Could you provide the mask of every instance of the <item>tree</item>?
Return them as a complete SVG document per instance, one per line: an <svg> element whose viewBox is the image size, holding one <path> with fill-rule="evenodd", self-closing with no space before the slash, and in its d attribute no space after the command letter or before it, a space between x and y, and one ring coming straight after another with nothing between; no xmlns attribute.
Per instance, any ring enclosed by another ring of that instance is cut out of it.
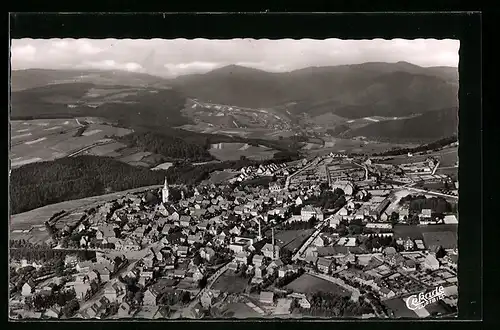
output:
<svg viewBox="0 0 500 330"><path fill-rule="evenodd" d="M413 225L418 225L420 223L418 214L414 214L411 216L410 217L408 221L408 224Z"/></svg>
<svg viewBox="0 0 500 330"><path fill-rule="evenodd" d="M79 310L80 306L80 305L77 299L73 299L68 302L64 306L62 309L62 311L63 315L67 318L69 318L72 316Z"/></svg>
<svg viewBox="0 0 500 330"><path fill-rule="evenodd" d="M199 280L198 287L201 289L205 288L205 287L207 284L207 277L205 276L204 275L200 281Z"/></svg>
<svg viewBox="0 0 500 330"><path fill-rule="evenodd" d="M63 260L60 256L56 261L54 269L57 276L62 276L64 272L65 268L65 265Z"/></svg>
<svg viewBox="0 0 500 330"><path fill-rule="evenodd" d="M134 299L137 304L138 305L142 305L143 300L144 296L144 293L141 291L139 290L135 293L134 298Z"/></svg>
<svg viewBox="0 0 500 330"><path fill-rule="evenodd" d="M201 264L203 260L202 259L199 253L197 252L196 252L192 260L193 260L194 265L198 266L199 265Z"/></svg>
<svg viewBox="0 0 500 330"><path fill-rule="evenodd" d="M399 215L398 213L393 211L391 214L390 220L392 225L394 225L398 223L399 221Z"/></svg>

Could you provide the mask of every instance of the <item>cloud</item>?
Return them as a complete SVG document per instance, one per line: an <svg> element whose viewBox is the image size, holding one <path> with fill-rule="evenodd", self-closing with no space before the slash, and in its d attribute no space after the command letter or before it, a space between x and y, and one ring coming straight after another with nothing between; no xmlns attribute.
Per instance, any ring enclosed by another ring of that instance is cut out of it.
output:
<svg viewBox="0 0 500 330"><path fill-rule="evenodd" d="M164 68L166 68L171 75L185 74L202 73L212 70L218 67L224 66L224 64L211 62L203 62L178 63L177 64L171 63L164 64Z"/></svg>
<svg viewBox="0 0 500 330"><path fill-rule="evenodd" d="M78 41L77 48L77 52L84 55L93 55L102 52L102 49L98 47L92 45L90 42L86 41Z"/></svg>
<svg viewBox="0 0 500 330"><path fill-rule="evenodd" d="M86 68L102 70L120 70L132 72L143 72L144 68L140 64L132 62L122 63L117 62L113 60L109 60L96 61L98 62L88 61L83 63L77 66L80 68Z"/></svg>
<svg viewBox="0 0 500 330"><path fill-rule="evenodd" d="M288 69L286 65L282 64L276 64L261 62L237 62L236 65L246 67L262 70L272 72L284 72L288 71Z"/></svg>
<svg viewBox="0 0 500 330"><path fill-rule="evenodd" d="M11 49L11 58L17 62L30 61L34 61L36 56L37 50L34 46L33 46L29 44L23 46L13 47Z"/></svg>
<svg viewBox="0 0 500 330"><path fill-rule="evenodd" d="M414 40L394 39L351 40L329 39L322 40L308 39L297 40L287 39L276 40L260 39L242 39L220 40L198 39L174 39L170 40L158 39L98 39L14 39L12 43L12 65L13 69L28 68L47 68L51 69L72 68L107 68L146 72L151 74L173 76L196 73L204 73L225 65L236 64L272 72L290 71L311 66L327 66L373 62L392 62L405 61L422 66L458 66L458 53L460 44L458 40L418 39Z"/></svg>

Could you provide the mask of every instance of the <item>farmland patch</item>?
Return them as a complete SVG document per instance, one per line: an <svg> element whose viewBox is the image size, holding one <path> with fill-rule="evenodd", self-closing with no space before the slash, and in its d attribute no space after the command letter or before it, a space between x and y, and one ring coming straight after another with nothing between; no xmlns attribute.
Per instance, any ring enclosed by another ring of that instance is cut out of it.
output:
<svg viewBox="0 0 500 330"><path fill-rule="evenodd" d="M234 293L243 293L246 288L248 283L248 279L239 276L235 274L231 271L227 270L213 283L212 288L216 290L220 290L221 292Z"/></svg>
<svg viewBox="0 0 500 330"><path fill-rule="evenodd" d="M216 158L222 161L231 160L239 160L243 156L249 159L257 160L261 160L268 159L272 158L277 151L263 146L252 146L245 143L219 143L217 144L213 144L209 150L210 154L211 154Z"/></svg>
<svg viewBox="0 0 500 330"><path fill-rule="evenodd" d="M33 134L31 133L27 133L25 134L18 135L16 136L12 136L11 139L17 139L30 136Z"/></svg>
<svg viewBox="0 0 500 330"><path fill-rule="evenodd" d="M25 142L25 144L29 145L33 144L46 140L46 137L44 137L34 140Z"/></svg>
<svg viewBox="0 0 500 330"><path fill-rule="evenodd" d="M83 133L81 134L84 136L91 136L97 133L102 132L102 130L96 129L94 130L86 131Z"/></svg>
<svg viewBox="0 0 500 330"><path fill-rule="evenodd" d="M351 295L349 291L334 283L322 279L309 274L304 274L286 286L286 289L290 289L298 293L305 293L307 294L317 292L330 292L347 297Z"/></svg>

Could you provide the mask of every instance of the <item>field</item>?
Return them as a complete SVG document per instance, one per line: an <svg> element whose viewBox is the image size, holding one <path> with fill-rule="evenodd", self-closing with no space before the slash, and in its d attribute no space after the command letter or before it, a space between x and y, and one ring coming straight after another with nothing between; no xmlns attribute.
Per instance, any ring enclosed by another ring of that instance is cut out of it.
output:
<svg viewBox="0 0 500 330"><path fill-rule="evenodd" d="M12 167L16 167L37 161L48 161L67 156L80 150L85 151L92 154L105 155L112 153L116 150L124 146L120 144L112 143L96 147L95 151L90 147L99 142L113 141L106 139L106 136L120 136L130 133L130 130L103 124L90 123L81 136L75 137L74 135L81 126L79 120L67 119L47 119L45 120L15 121L11 121L11 150L10 154Z"/></svg>
<svg viewBox="0 0 500 330"><path fill-rule="evenodd" d="M163 169L161 170L166 170L172 166L173 166L173 163L171 162L165 162L167 163L163 163L158 165L154 168L152 169L154 170L158 170Z"/></svg>
<svg viewBox="0 0 500 330"><path fill-rule="evenodd" d="M195 125L185 125L180 128L190 131L202 133L219 134L227 135L236 136L247 138L261 139L274 140L279 140L280 136L284 138L290 137L294 135L294 132L290 130L285 130L262 128L230 128L224 129L212 126L202 122Z"/></svg>
<svg viewBox="0 0 500 330"><path fill-rule="evenodd" d="M409 237L412 239L419 239L423 240L423 233L442 232L451 232L458 236L458 225L454 224L440 224L438 225L418 226L398 225L394 226L394 237L397 238L402 237L400 238L405 239Z"/></svg>
<svg viewBox="0 0 500 330"><path fill-rule="evenodd" d="M240 293L244 292L245 288L246 288L249 280L235 275L232 271L228 270L220 276L212 285L212 289L216 290L220 290L221 292L234 293Z"/></svg>
<svg viewBox="0 0 500 330"><path fill-rule="evenodd" d="M326 292L331 292L340 295L346 296L350 296L352 294L343 288L336 284L322 279L309 274L304 274L286 286L286 289L290 289L298 293L303 293Z"/></svg>
<svg viewBox="0 0 500 330"><path fill-rule="evenodd" d="M236 302L228 305L226 309L225 308L225 313L227 313L227 317L234 318L238 318L242 319L247 318L258 318L262 316L258 313L256 311L246 304L242 302Z"/></svg>
<svg viewBox="0 0 500 330"><path fill-rule="evenodd" d="M309 143L303 148L312 154L323 155L332 152L336 153L339 152L370 153L376 153L389 150L393 148L406 148L415 147L415 145L409 144L397 144L367 141L361 141L349 139L344 139L329 137L331 138L323 138L324 142L325 142L324 147L322 145Z"/></svg>
<svg viewBox="0 0 500 330"><path fill-rule="evenodd" d="M285 248L291 251L293 251L301 246L305 240L309 237L314 230L312 229L305 230L291 230L281 231L276 234L275 233L276 243L281 248Z"/></svg>
<svg viewBox="0 0 500 330"><path fill-rule="evenodd" d="M217 184L224 183L233 178L239 175L239 173L238 172L220 171L215 171L210 174L210 180L209 178L210 183Z"/></svg>
<svg viewBox="0 0 500 330"><path fill-rule="evenodd" d="M427 154L415 155L409 157L406 155L390 156L393 160L383 161L380 163L398 165L406 163L420 162L425 161L428 157L432 156L438 158L440 161L440 167L450 167L454 166L455 162L458 161L458 149L454 147L455 148L449 148Z"/></svg>
<svg viewBox="0 0 500 330"><path fill-rule="evenodd" d="M211 146L209 151L213 156L222 161L235 160L239 160L241 156L245 156L249 159L258 160L268 159L272 158L277 151L263 146L251 146L245 143L219 143Z"/></svg>
<svg viewBox="0 0 500 330"><path fill-rule="evenodd" d="M133 148L129 148L124 144L110 139L111 136L122 136L133 132L129 129L112 126L102 122L99 118L80 118L78 119L55 119L20 121L11 121L11 164L13 168L35 162L48 161L63 157L79 155L91 155L112 157L132 165L139 165L149 167L156 166L161 160L158 155L147 152L142 152ZM75 135L85 120L89 124L80 136Z"/></svg>

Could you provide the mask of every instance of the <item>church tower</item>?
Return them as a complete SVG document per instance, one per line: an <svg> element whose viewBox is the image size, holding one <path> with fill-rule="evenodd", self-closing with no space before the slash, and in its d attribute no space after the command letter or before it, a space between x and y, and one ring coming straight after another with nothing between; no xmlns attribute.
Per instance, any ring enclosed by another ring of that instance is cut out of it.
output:
<svg viewBox="0 0 500 330"><path fill-rule="evenodd" d="M261 225L261 221L259 217L258 228L258 233L257 240L260 241L262 240Z"/></svg>
<svg viewBox="0 0 500 330"><path fill-rule="evenodd" d="M165 176L164 187L162 189L162 201L163 203L167 203L169 200L169 188L167 180L167 179Z"/></svg>

